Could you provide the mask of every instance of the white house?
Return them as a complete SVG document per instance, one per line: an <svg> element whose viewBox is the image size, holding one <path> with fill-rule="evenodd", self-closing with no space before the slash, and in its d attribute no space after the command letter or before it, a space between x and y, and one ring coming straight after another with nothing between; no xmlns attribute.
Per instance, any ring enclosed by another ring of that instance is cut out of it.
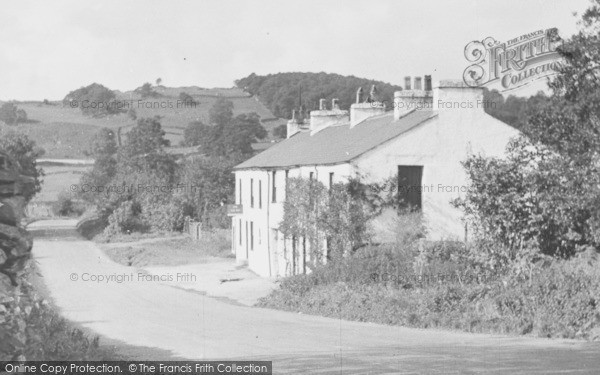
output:
<svg viewBox="0 0 600 375"><path fill-rule="evenodd" d="M462 81L441 81L432 89L430 76L426 76L424 89L420 77L415 78L413 90L408 76L405 90L394 93L394 111L385 112L385 104L375 101L361 102L360 93L349 111L339 109L334 99L331 109L327 109L323 100L319 110L310 112L310 122L305 124L302 119L294 118L288 124L288 138L235 167L237 209L232 216L233 251L238 261L247 261L250 269L262 276L283 276L304 272L307 254L302 242L293 243L278 230L283 214L287 177L313 178L328 186L358 174L372 182L380 182L391 177L398 178L399 185L412 188L399 190L399 196L422 209L430 239L464 239L465 227L460 214L449 202L464 193L469 184L461 163L469 153L482 153L488 156L503 156L508 140L519 133L516 129L486 114L482 88L467 87Z"/></svg>

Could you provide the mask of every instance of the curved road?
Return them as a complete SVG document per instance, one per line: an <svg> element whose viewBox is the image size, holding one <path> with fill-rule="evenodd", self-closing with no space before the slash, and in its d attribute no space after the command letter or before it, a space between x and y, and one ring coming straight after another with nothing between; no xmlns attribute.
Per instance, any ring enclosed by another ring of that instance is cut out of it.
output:
<svg viewBox="0 0 600 375"><path fill-rule="evenodd" d="M230 359L273 360L274 373L343 374L478 374L509 374L598 373L600 366L600 344L569 341L507 337L432 330L422 330L355 322L241 306L155 282L137 280L137 270L111 262L96 245L79 237L74 230L75 221L70 220L33 222L29 227L35 237L33 253L52 298L65 317L108 338L121 341L131 345L159 348L187 359ZM83 280L95 275L128 275L134 276L122 282L98 283Z"/></svg>

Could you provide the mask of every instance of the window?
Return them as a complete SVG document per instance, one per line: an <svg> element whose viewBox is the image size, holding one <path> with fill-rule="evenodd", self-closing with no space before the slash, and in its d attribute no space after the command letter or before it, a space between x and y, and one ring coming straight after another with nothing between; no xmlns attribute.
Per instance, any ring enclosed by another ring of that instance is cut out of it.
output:
<svg viewBox="0 0 600 375"><path fill-rule="evenodd" d="M272 171L272 202L275 203L277 202L277 198L276 181L276 171Z"/></svg>
<svg viewBox="0 0 600 375"><path fill-rule="evenodd" d="M259 183L258 187L259 187L258 193L259 197L258 196L259 204L259 209L263 208L262 207L262 180L259 180L258 183Z"/></svg>
<svg viewBox="0 0 600 375"><path fill-rule="evenodd" d="M312 180L313 180L314 174L314 172L310 172L309 175L309 179Z"/></svg>
<svg viewBox="0 0 600 375"><path fill-rule="evenodd" d="M254 230L253 221L251 221L250 224L250 250L253 251L254 249Z"/></svg>
<svg viewBox="0 0 600 375"><path fill-rule="evenodd" d="M249 242L249 234L248 225L248 221L245 221L245 240L246 254L246 258L248 258Z"/></svg>
<svg viewBox="0 0 600 375"><path fill-rule="evenodd" d="M239 179L239 204L243 204L242 199L242 181L243 180Z"/></svg>
<svg viewBox="0 0 600 375"><path fill-rule="evenodd" d="M422 206L422 178L423 166L398 166L398 191L400 208L401 207L412 209L420 210Z"/></svg>
<svg viewBox="0 0 600 375"><path fill-rule="evenodd" d="M329 175L329 189L331 189L333 185L334 172L330 172Z"/></svg>
<svg viewBox="0 0 600 375"><path fill-rule="evenodd" d="M254 207L254 194L253 185L254 187L253 181L255 180L251 179L250 182L250 207Z"/></svg>

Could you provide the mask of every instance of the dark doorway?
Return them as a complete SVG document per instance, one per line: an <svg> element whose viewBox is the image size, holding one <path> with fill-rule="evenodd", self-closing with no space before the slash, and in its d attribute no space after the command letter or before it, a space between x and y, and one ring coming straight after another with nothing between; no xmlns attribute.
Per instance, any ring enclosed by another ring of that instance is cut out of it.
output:
<svg viewBox="0 0 600 375"><path fill-rule="evenodd" d="M422 180L423 166L398 166L398 190L399 206L402 208L407 208L413 210L421 210L422 206Z"/></svg>

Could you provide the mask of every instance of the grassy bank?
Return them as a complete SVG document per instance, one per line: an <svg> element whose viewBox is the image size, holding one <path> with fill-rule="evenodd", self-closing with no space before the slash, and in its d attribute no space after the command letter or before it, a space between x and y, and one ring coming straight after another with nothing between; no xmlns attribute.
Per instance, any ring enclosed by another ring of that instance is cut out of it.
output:
<svg viewBox="0 0 600 375"><path fill-rule="evenodd" d="M129 235L135 237L121 236L111 240L111 243L102 244L100 248L114 261L123 265L136 267L155 266L173 266L205 262L212 257L233 257L231 251L230 230L216 230L209 232L204 232L201 240L195 241L186 236L168 236L161 238L150 238L140 237L134 234Z"/></svg>
<svg viewBox="0 0 600 375"><path fill-rule="evenodd" d="M367 248L342 261L319 267L312 274L294 276L284 280L279 289L259 301L258 306L359 321L423 328L441 328L477 332L600 340L600 262L592 256L566 261L556 261L535 271L528 280L513 281L504 275L482 275L462 264L450 260L432 259L419 278L415 271L419 266L412 252L392 247Z"/></svg>

